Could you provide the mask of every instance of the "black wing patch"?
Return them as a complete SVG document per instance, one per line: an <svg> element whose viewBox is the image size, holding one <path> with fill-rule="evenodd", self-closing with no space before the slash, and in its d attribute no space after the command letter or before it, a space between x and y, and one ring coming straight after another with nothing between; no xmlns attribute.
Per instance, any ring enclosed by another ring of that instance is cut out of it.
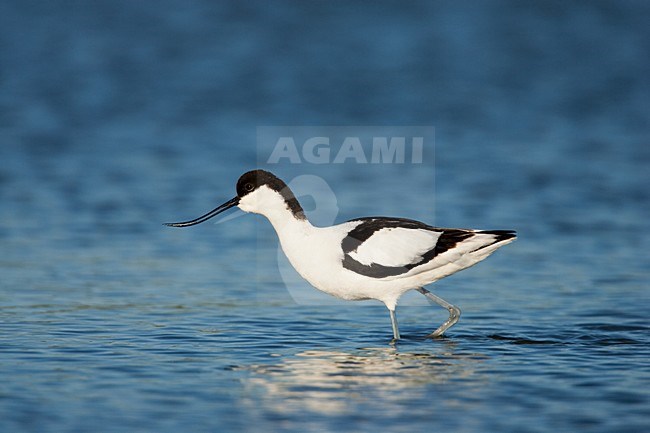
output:
<svg viewBox="0 0 650 433"><path fill-rule="evenodd" d="M474 235L472 231L457 229L446 229L438 228L413 220L399 218L369 217L354 220L353 221L364 221L349 232L342 242L344 257L342 263L344 268L359 274L373 278L382 278L399 275L407 272L416 267L431 261L434 257L447 251L464 240ZM348 254L355 251L358 247L376 232L385 228L424 229L441 233L434 247L423 255L420 261L403 266L386 266L375 263L368 265L362 264Z"/></svg>

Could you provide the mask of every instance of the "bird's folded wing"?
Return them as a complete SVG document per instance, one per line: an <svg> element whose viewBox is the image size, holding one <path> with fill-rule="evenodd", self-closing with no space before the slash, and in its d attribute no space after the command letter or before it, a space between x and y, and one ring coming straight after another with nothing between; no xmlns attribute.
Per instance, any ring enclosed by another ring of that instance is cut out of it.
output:
<svg viewBox="0 0 650 433"><path fill-rule="evenodd" d="M487 231L477 230L440 228L427 225L421 222L405 219L378 217L371 217L348 222L354 225L342 241L343 267L355 273L374 278L391 278L400 276L408 273L412 275L433 270L453 263L463 268L479 261L482 257L474 257L470 256L480 250L503 241L513 239L516 235L514 231L506 230ZM486 255L491 251L486 249Z"/></svg>
<svg viewBox="0 0 650 433"><path fill-rule="evenodd" d="M425 254L435 248L442 231L435 231L424 229L416 229L396 227L389 227L375 231L369 238L359 244L356 249L348 253L351 258L363 265L368 266L375 264L388 267L405 267L416 264L422 261Z"/></svg>

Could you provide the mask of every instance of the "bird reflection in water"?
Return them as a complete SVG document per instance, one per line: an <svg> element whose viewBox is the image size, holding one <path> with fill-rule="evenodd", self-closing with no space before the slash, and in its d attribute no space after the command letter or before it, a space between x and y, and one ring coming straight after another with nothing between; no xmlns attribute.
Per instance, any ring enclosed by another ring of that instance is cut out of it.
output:
<svg viewBox="0 0 650 433"><path fill-rule="evenodd" d="M372 400L372 405L384 406L384 410L395 410L401 406L405 411L409 400L425 397L438 387L457 381L466 385L468 381L478 388L485 381L478 369L479 364L487 358L479 354L453 354L453 343L449 343L440 353L411 353L399 352L395 347L358 349L352 353L314 350L304 351L275 364L254 365L246 368L254 373L246 379L248 397L245 403L279 414L306 412L324 415L340 415L351 413Z"/></svg>

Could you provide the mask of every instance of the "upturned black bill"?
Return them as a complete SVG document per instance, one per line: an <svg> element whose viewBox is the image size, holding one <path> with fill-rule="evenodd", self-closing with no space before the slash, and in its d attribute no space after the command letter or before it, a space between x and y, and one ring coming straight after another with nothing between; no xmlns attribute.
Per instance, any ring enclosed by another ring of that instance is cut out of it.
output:
<svg viewBox="0 0 650 433"><path fill-rule="evenodd" d="M164 223L164 225L172 227L186 227L196 225L206 221L219 214L235 206L239 203L239 197L235 197L202 216L190 221L173 223Z"/></svg>

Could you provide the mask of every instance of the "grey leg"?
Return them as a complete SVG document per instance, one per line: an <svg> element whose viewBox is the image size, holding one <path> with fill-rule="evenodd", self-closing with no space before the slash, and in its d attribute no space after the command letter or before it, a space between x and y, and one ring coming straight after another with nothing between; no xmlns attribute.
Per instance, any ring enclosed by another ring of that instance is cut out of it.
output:
<svg viewBox="0 0 650 433"><path fill-rule="evenodd" d="M425 296L439 305L445 308L449 311L449 318L437 329L428 336L433 337L437 337L442 336L445 331L456 323L459 319L461 312L459 308L447 302L441 298L435 295L429 291L423 288L415 289Z"/></svg>
<svg viewBox="0 0 650 433"><path fill-rule="evenodd" d="M392 327L394 338L396 340L400 339L400 335L396 318L395 313L395 311L389 309Z"/></svg>

